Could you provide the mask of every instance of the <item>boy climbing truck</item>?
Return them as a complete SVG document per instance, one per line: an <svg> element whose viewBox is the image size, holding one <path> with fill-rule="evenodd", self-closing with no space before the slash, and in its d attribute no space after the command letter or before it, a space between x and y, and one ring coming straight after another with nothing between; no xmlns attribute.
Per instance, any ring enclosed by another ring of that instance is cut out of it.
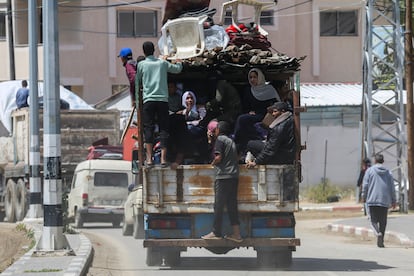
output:
<svg viewBox="0 0 414 276"><path fill-rule="evenodd" d="M217 254L224 254L233 249L243 247L253 247L257 252L257 260L260 265L287 267L292 263L292 251L301 244L295 233L295 221L294 212L298 210L298 199L299 183L301 178L300 151L299 112L294 112L295 120L296 160L294 164L278 165L259 165L248 170L244 165L240 165L240 174L238 188L238 204L242 242L238 243L225 239L205 240L200 237L212 229L214 211L214 192L215 170L210 164L196 164L180 165L176 169L156 167L144 169L141 165L142 181L135 186L143 185L143 195L142 193L145 237L143 243L147 251L147 262L149 266L160 265L164 259L166 264L172 266L178 265L180 261L180 253L190 247L201 247ZM197 91L201 97L210 95L211 85L216 79L224 80L240 90L248 85L247 74L252 65L248 64L243 66L224 62L213 67L185 65L182 74L168 76L175 81L182 83L185 89ZM288 83L292 89L298 85L299 60L294 58L288 59L281 58L276 65L253 65L262 69L268 81L282 81ZM223 234L231 233L231 225L224 214ZM294 110L299 110L299 92L293 90ZM184 160L191 162L192 158L187 155ZM231 55L223 49L222 56Z"/></svg>

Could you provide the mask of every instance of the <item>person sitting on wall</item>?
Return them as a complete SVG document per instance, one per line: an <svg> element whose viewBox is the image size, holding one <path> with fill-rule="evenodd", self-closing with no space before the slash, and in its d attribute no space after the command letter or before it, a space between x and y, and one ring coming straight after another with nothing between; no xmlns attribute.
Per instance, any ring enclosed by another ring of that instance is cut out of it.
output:
<svg viewBox="0 0 414 276"><path fill-rule="evenodd" d="M18 109L29 106L27 101L29 96L29 89L27 88L28 84L26 80L22 80L21 85L23 86L17 90L16 97L16 102L15 100Z"/></svg>
<svg viewBox="0 0 414 276"><path fill-rule="evenodd" d="M292 113L287 110L287 104L283 102L277 102L268 109L271 109L274 120L270 125L266 141L260 140L252 140L247 143L247 151L253 155L252 159L246 161L246 167L249 168L259 165L268 164L293 164L295 159L295 148L294 119Z"/></svg>

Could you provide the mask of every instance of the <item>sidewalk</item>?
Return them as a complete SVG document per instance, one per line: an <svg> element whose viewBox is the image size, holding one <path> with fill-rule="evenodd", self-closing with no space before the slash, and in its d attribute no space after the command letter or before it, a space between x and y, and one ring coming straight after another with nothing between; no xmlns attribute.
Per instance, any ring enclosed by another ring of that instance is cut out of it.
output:
<svg viewBox="0 0 414 276"><path fill-rule="evenodd" d="M88 269L92 261L93 253L92 243L82 234L64 234L72 251L67 250L48 252L36 251L36 246L24 255L11 266L1 273L2 276L16 275L35 276L42 275L42 272L47 273L48 276L73 276L86 275ZM38 242L42 234L43 218L31 219L22 221L26 224L27 228L32 228L35 234L36 242Z"/></svg>
<svg viewBox="0 0 414 276"><path fill-rule="evenodd" d="M370 227L370 223L367 216L364 215L362 204L350 202L334 202L336 203L320 204L305 203L299 208L303 211L326 211L331 212L340 211L361 212L361 217L350 218L339 220L334 223L329 223L327 226L328 230L340 234L349 234L359 236L363 238L376 238L373 231ZM398 212L391 212L388 217L386 232L385 237L385 242L390 241L402 245L402 246L414 248L414 213L402 214Z"/></svg>

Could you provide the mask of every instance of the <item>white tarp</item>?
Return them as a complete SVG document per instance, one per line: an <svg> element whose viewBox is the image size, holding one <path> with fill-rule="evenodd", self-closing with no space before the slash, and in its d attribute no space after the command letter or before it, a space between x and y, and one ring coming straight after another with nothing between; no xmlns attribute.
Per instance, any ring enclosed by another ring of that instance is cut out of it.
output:
<svg viewBox="0 0 414 276"><path fill-rule="evenodd" d="M17 90L21 87L21 80L17 80L11 81L0 82L0 121L10 133L11 127L11 112L17 108L15 101L16 94ZM95 109L74 93L60 85L60 99L64 100L70 104L70 109ZM39 97L43 96L43 83L39 81L38 86L38 95ZM30 105L30 96L29 96L28 102ZM30 95L30 86L29 89L29 93Z"/></svg>

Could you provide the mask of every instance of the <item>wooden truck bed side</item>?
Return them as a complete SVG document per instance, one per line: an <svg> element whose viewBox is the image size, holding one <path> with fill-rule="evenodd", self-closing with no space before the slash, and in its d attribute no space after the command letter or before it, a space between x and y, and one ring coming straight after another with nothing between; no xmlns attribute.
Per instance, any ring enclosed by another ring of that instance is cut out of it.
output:
<svg viewBox="0 0 414 276"><path fill-rule="evenodd" d="M213 167L209 165L185 165L176 170L169 169L153 168L144 171L144 189L143 193L144 205L144 213L158 214L169 213L173 213L177 214L182 213L188 214L195 213L212 213L214 202L214 189L215 171ZM252 169L247 169L241 165L240 172L238 195L239 212L290 212L297 211L298 199L298 181L294 165L262 165Z"/></svg>

